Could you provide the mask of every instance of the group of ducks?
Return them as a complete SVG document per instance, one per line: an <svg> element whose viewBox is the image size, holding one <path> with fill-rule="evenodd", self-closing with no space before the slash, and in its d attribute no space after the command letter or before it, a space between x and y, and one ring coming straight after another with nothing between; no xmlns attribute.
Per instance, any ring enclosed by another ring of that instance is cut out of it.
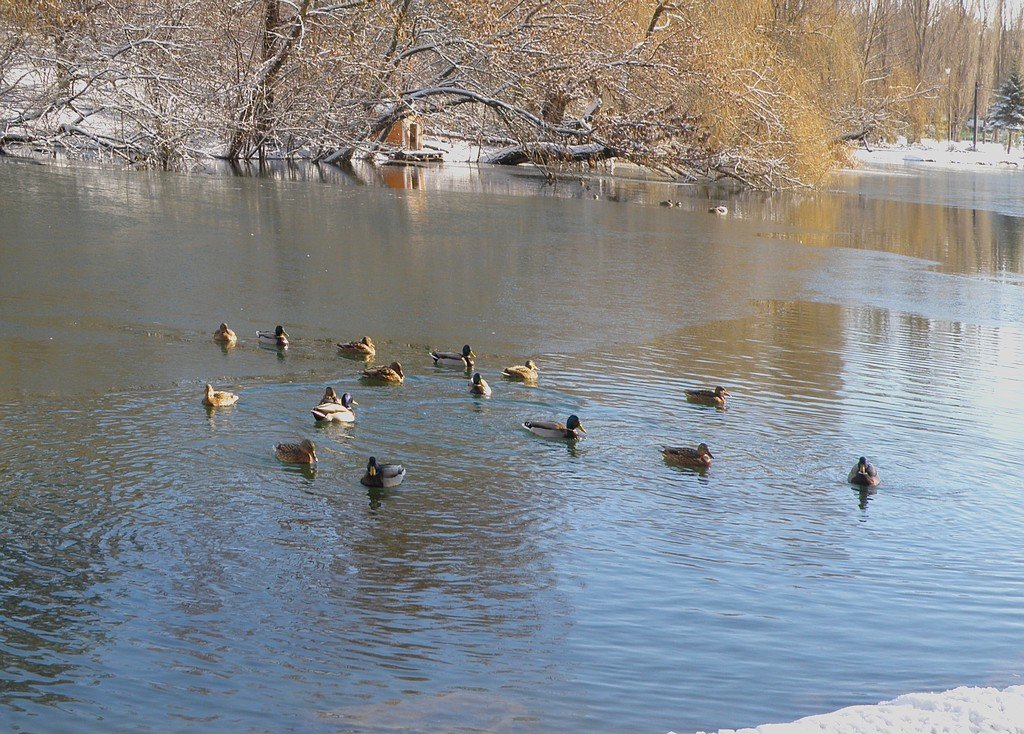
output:
<svg viewBox="0 0 1024 734"><path fill-rule="evenodd" d="M467 343L460 352L429 351L435 366L459 368L472 375L469 385L469 393L489 397L493 391L478 372L473 372L476 355ZM349 392L339 397L333 387L327 387L318 405L310 411L317 422L355 422L355 414L351 406L358 405ZM526 420L522 426L539 437L575 440L587 431L576 414L569 416L564 423L545 420ZM664 446L661 453L667 462L704 470L710 467L714 457L707 444L702 442L697 447L679 446ZM361 483L371 487L392 487L400 485L407 472L401 464L380 464L371 456ZM297 443L282 443L275 446L275 454L281 462L307 465L317 462L315 444L307 439ZM387 384L402 384L405 376L401 364L395 361L386 366L364 369L360 377L369 382ZM724 409L729 393L723 386L712 389L690 389L684 391L687 401ZM881 482L877 470L865 457L861 457L848 475L848 482L863 487L875 487ZM360 340L335 344L340 353L351 357L369 359L376 356L376 348L371 338L367 336ZM535 385L539 373L536 363L530 358L523 364L503 368L502 376ZM214 390L211 384L206 384L203 403L211 408L233 405L239 397L231 392ZM283 349L289 346L288 335L280 324L274 331L256 331L258 342ZM238 336L223 322L213 336L215 341L234 345Z"/></svg>

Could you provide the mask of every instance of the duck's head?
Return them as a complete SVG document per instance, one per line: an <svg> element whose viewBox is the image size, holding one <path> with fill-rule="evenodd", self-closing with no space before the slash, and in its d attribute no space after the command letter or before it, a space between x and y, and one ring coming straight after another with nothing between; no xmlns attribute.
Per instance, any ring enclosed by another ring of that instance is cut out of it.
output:
<svg viewBox="0 0 1024 734"><path fill-rule="evenodd" d="M462 353L463 357L468 359L471 358L475 358L475 354L472 350L468 344L463 346Z"/></svg>
<svg viewBox="0 0 1024 734"><path fill-rule="evenodd" d="M863 474L868 474L868 463L866 457L862 456L858 459L857 472Z"/></svg>
<svg viewBox="0 0 1024 734"><path fill-rule="evenodd" d="M205 391L207 396L209 396L213 394L214 390L211 384L207 383L205 386Z"/></svg>
<svg viewBox="0 0 1024 734"><path fill-rule="evenodd" d="M278 337L287 337L287 334L281 325L277 325L275 329L275 335Z"/></svg>
<svg viewBox="0 0 1024 734"><path fill-rule="evenodd" d="M714 391L715 397L724 397L729 395L729 392L725 388L721 386L717 386Z"/></svg>
<svg viewBox="0 0 1024 734"><path fill-rule="evenodd" d="M707 456L714 459L714 455L710 452L709 448L706 443L700 443L697 449L699 456Z"/></svg>
<svg viewBox="0 0 1024 734"><path fill-rule="evenodd" d="M536 371L537 369L536 363L531 359L527 359L525 365L528 369Z"/></svg>
<svg viewBox="0 0 1024 734"><path fill-rule="evenodd" d="M478 372L473 375L472 379L472 383L477 386L481 384L482 380L480 373L479 374Z"/></svg>
<svg viewBox="0 0 1024 734"><path fill-rule="evenodd" d="M341 405L344 407L349 408L354 405L359 405L354 400L350 393L347 392L342 395L341 400Z"/></svg>
<svg viewBox="0 0 1024 734"><path fill-rule="evenodd" d="M364 336L361 341L362 344L369 347L373 347L374 345L370 337L368 336Z"/></svg>
<svg viewBox="0 0 1024 734"><path fill-rule="evenodd" d="M579 430L584 433L586 433L586 429L582 425L578 416L574 414L569 416L567 420L566 425L567 429L572 430Z"/></svg>
<svg viewBox="0 0 1024 734"><path fill-rule="evenodd" d="M372 477L377 475L378 471L377 463L375 457L371 456L368 461L367 468L367 474Z"/></svg>
<svg viewBox="0 0 1024 734"><path fill-rule="evenodd" d="M300 447L308 453L313 461L317 461L317 458L314 443L308 439L303 439L300 444Z"/></svg>
<svg viewBox="0 0 1024 734"><path fill-rule="evenodd" d="M337 395L335 389L332 387L327 387L321 402L337 402Z"/></svg>
<svg viewBox="0 0 1024 734"><path fill-rule="evenodd" d="M222 322L219 327L219 331L224 332L228 331L229 329L226 323Z"/></svg>
<svg viewBox="0 0 1024 734"><path fill-rule="evenodd" d="M404 378L404 373L401 364L396 361L389 365L390 368Z"/></svg>

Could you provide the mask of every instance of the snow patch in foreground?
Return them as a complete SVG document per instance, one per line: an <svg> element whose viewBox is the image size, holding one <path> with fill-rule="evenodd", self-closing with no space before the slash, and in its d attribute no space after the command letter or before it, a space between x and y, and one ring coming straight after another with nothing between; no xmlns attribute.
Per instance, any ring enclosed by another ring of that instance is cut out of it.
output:
<svg viewBox="0 0 1024 734"><path fill-rule="evenodd" d="M806 717L790 723L766 724L752 728L719 730L718 734L875 734L880 732L904 734L1024 734L1024 686L1013 686L1005 689L962 687L940 693L912 693L874 705L861 705L844 708L831 713Z"/></svg>

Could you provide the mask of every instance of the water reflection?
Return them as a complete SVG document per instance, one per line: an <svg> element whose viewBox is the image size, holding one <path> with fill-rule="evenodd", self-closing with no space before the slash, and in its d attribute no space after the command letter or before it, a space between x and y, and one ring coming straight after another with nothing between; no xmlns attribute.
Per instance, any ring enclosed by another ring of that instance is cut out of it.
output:
<svg viewBox="0 0 1024 734"><path fill-rule="evenodd" d="M0 298L4 305L0 426L1 654L8 670L1 717L25 728L61 728L67 716L135 730L162 716L202 715L206 727L333 732L339 721L382 728L406 718L443 730L448 703L487 726L504 726L452 692L473 690L510 713L512 731L665 731L744 725L810 713L918 688L985 682L1013 669L1020 608L1017 487L1024 392L1024 347L1018 287L1000 268L1020 267L1013 247L996 254L991 238L1020 237L980 210L971 224L925 203L897 206L868 194L729 195L730 217L706 215L723 193L599 179L546 184L525 173L417 174L415 189L387 189L343 171L267 166L254 178L226 179L59 169L22 176L0 161ZM337 359L338 338L379 333L381 353L407 367L401 388L364 388L357 363ZM223 314L245 334L284 319L296 336L286 358L272 359L248 337L230 351L215 349L208 332ZM496 390L487 402L470 397L463 372L433 369L425 346L468 342L478 347L478 369ZM328 384L357 395L358 423L314 425L309 410ZM366 490L358 480L371 453L416 466L399 491ZM524 417L565 417L578 411L590 431L584 441L543 440L520 428ZM704 442L717 456L707 473L658 461L659 446ZM275 442L314 434L320 459L316 467L282 467L271 454ZM880 491L847 495L848 458L871 455L887 479ZM206 380L242 391L230 410L198 412L198 389ZM528 353L544 368L535 386L497 380L500 370ZM686 403L685 389L721 383L731 391L728 411ZM939 269L902 256L941 255ZM67 220L43 216L66 199ZM669 196L686 204L666 212L655 203Z"/></svg>

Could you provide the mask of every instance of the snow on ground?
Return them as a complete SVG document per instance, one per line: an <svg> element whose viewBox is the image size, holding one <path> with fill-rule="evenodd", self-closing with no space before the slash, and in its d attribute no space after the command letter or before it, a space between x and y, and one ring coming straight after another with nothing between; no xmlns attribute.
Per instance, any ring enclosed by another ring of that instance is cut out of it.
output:
<svg viewBox="0 0 1024 734"><path fill-rule="evenodd" d="M955 169L976 168L986 166L1004 170L1024 170L1024 160L1021 148L1015 145L1007 155L1005 144L979 142L976 151L971 149L971 140L953 143L926 139L918 143L909 144L902 140L893 145L877 145L868 150L862 146L855 149L855 158L863 164L906 165Z"/></svg>
<svg viewBox="0 0 1024 734"><path fill-rule="evenodd" d="M912 693L874 705L851 706L830 713L806 717L790 723L766 724L752 728L719 730L718 734L899 734L1024 734L1024 686L1012 686L1005 689L962 687L940 693Z"/></svg>

